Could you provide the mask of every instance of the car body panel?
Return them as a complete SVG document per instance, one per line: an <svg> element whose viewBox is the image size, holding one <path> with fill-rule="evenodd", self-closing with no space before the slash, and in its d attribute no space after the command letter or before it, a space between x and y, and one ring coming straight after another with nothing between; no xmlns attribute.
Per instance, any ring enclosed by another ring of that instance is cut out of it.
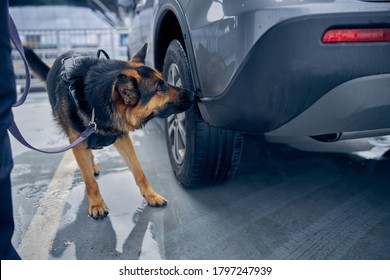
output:
<svg viewBox="0 0 390 280"><path fill-rule="evenodd" d="M192 44L197 62L197 70L200 80L201 96L215 98L224 93L233 77L257 41L271 29L284 21L295 18L316 15L347 13L376 12L382 12L386 10L390 13L390 5L386 3L367 3L360 1L273 1L242 1L231 0L219 1L208 0L204 1L191 1L185 12L191 35ZM211 79L209 74L210 62L217 59L225 65L225 72L219 71Z"/></svg>
<svg viewBox="0 0 390 280"><path fill-rule="evenodd" d="M257 41L243 62L230 80L228 87L217 97L203 99L200 107L204 117L211 125L249 132L264 133L274 130L288 122L303 112L323 96L339 85L360 77L390 73L390 64L385 61L389 61L390 43L331 44L327 45L321 43L321 34L332 25L338 26L368 24L378 25L384 22L390 25L390 16L386 13L375 13L375 20L373 14L361 13L355 14L321 15L300 17L284 21L275 26ZM336 132L342 132L344 128L340 127ZM361 130L369 129L362 124ZM344 106L341 102L333 106ZM224 72L222 67L217 73ZM329 112L325 107L324 113Z"/></svg>

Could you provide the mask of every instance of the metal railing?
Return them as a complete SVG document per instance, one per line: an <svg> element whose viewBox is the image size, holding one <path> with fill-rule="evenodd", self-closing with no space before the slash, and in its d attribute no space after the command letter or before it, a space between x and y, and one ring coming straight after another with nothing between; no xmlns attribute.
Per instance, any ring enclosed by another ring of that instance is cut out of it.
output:
<svg viewBox="0 0 390 280"><path fill-rule="evenodd" d="M103 49L109 54L112 59L128 60L127 29L72 29L70 30L19 30L20 37L24 45L33 48L37 55L42 58L44 62L51 66L56 58L65 52L71 50L88 54L95 57L98 49ZM24 64L17 50L13 49L12 54L16 83L19 88L24 85L25 77ZM39 81L33 78L32 81L32 87L40 85Z"/></svg>

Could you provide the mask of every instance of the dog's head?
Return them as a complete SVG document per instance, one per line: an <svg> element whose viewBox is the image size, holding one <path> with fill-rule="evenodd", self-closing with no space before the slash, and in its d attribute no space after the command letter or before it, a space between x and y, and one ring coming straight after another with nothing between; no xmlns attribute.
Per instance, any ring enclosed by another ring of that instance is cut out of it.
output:
<svg viewBox="0 0 390 280"><path fill-rule="evenodd" d="M113 89L113 100L119 109L118 113L125 117L126 125L129 130L137 129L154 117L167 117L170 115L180 113L190 108L193 102L193 94L189 91L172 85L166 82L160 73L154 69L146 66L144 63L147 50L147 44L145 44L141 50L128 62L129 68L120 72L116 77Z"/></svg>

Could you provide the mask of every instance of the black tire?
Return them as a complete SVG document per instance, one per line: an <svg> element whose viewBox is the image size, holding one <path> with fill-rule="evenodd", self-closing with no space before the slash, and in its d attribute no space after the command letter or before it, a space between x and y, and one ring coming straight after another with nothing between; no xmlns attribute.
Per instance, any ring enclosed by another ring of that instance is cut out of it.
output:
<svg viewBox="0 0 390 280"><path fill-rule="evenodd" d="M202 118L197 105L195 104L190 109L183 113L169 117L166 121L166 135L168 151L172 168L179 183L186 188L217 184L224 182L233 177L238 168L241 157L243 144L243 134L241 133L219 128L209 126ZM167 50L164 62L163 71L164 76L170 83L193 91L193 84L191 72L186 53L181 44L178 40L173 40L170 44Z"/></svg>

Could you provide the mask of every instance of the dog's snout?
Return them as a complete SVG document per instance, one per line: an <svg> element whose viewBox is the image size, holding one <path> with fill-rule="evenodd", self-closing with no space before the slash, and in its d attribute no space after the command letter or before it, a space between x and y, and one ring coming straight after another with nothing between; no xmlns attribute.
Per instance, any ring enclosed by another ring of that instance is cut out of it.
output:
<svg viewBox="0 0 390 280"><path fill-rule="evenodd" d="M186 89L179 87L171 85L170 86L174 92L175 91L177 94L177 98L179 99L176 101L184 105L185 104L191 105L194 101L194 93Z"/></svg>
<svg viewBox="0 0 390 280"><path fill-rule="evenodd" d="M173 114L177 114L185 111L189 109L192 105L194 101L194 95L191 91L171 85L169 85L169 95L168 93L169 98L166 103L164 107L160 110L156 116L161 117L167 117Z"/></svg>

